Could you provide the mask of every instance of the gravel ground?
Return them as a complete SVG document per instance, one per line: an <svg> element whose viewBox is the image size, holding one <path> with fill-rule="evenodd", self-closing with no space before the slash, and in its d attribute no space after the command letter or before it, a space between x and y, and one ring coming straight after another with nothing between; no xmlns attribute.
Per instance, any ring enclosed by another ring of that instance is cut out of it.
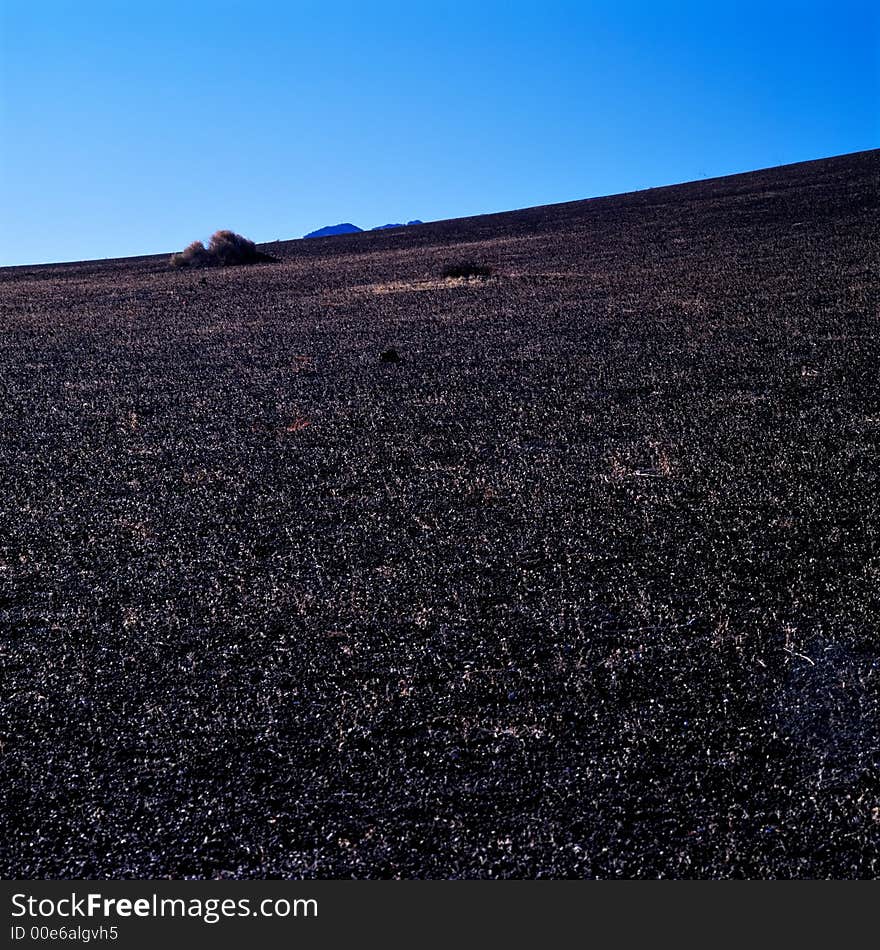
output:
<svg viewBox="0 0 880 950"><path fill-rule="evenodd" d="M443 877L876 877L880 866L880 649L878 151L634 194L381 232L262 245L279 263L194 271L170 269L166 257L0 269L0 874L4 877ZM490 279L445 279L443 270L461 262L492 266Z"/></svg>

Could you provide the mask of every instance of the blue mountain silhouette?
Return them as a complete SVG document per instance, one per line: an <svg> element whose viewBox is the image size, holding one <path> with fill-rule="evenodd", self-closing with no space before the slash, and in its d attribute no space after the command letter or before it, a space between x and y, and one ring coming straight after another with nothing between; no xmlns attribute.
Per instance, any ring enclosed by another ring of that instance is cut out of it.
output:
<svg viewBox="0 0 880 950"><path fill-rule="evenodd" d="M305 238L312 238L336 235L340 234L361 233L362 229L350 223L341 223L337 225L324 227L304 235Z"/></svg>
<svg viewBox="0 0 880 950"><path fill-rule="evenodd" d="M400 223L390 223L372 228L371 230L382 230L402 227L420 224L424 223L417 219L406 222L406 224Z"/></svg>
<svg viewBox="0 0 880 950"><path fill-rule="evenodd" d="M305 238L313 238L343 234L363 233L362 229L350 223L341 223L337 225L324 227L304 235ZM380 230L403 227L413 225L421 224L424 222L416 219L403 223L391 223L373 228L370 230Z"/></svg>

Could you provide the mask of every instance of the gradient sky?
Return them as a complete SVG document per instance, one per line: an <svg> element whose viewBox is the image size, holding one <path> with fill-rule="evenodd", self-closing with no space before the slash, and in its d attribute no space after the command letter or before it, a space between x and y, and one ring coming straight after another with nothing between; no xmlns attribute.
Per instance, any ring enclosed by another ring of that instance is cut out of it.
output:
<svg viewBox="0 0 880 950"><path fill-rule="evenodd" d="M124 2L0 0L0 265L170 252L219 228L232 228L257 241L294 238L317 227L347 221L366 227L414 218L432 220L590 197L873 148L878 145L880 17L870 2L569 2L275 2Z"/></svg>

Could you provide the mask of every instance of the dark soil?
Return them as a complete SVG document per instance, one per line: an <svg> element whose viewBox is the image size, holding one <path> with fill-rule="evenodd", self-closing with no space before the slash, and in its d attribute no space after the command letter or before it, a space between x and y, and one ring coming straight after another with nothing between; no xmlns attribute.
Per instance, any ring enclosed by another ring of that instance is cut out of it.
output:
<svg viewBox="0 0 880 950"><path fill-rule="evenodd" d="M598 200L356 235L262 246L280 263L192 272L170 269L167 256L2 270L0 333L0 877L876 877L880 868L880 405L877 230L879 151L749 174ZM444 266L464 258L492 268L491 280L443 278Z"/></svg>

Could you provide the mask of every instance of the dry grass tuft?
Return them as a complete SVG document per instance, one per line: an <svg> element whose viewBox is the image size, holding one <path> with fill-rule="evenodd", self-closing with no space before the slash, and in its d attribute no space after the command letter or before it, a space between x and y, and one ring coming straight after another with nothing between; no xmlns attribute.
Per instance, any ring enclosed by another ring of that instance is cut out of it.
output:
<svg viewBox="0 0 880 950"><path fill-rule="evenodd" d="M443 276L449 278L479 278L484 279L493 275L493 268L488 265L465 261L449 265L443 270Z"/></svg>

